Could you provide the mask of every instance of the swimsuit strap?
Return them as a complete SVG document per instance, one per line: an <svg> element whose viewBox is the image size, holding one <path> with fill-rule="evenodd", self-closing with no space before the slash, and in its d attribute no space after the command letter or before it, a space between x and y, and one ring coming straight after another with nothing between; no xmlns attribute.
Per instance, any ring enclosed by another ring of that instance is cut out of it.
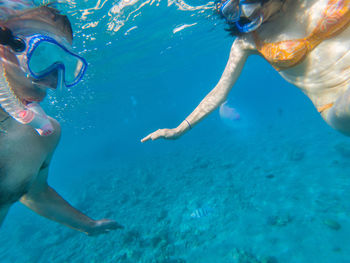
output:
<svg viewBox="0 0 350 263"><path fill-rule="evenodd" d="M320 113L324 112L326 110L331 109L329 108L333 107L334 103L329 103L327 104L326 104L317 108L317 111Z"/></svg>
<svg viewBox="0 0 350 263"><path fill-rule="evenodd" d="M331 38L335 35L338 34L348 26L350 22L350 9L349 11L350 4L350 0L329 0L327 7L324 11L322 17L313 31L308 38L318 38L323 40Z"/></svg>

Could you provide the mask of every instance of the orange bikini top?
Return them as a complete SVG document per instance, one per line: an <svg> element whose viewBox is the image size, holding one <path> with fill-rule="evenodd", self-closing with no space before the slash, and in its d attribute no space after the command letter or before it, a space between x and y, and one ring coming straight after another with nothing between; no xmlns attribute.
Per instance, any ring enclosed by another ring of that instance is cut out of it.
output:
<svg viewBox="0 0 350 263"><path fill-rule="evenodd" d="M288 69L289 68L295 66L303 61L308 54L318 45L324 40L334 37L347 27L350 22L350 0L330 0L321 18L316 27L310 35L305 38L301 39L282 41L274 43L265 43L260 40L257 34L253 32L254 40L258 50L267 61L278 70Z"/></svg>

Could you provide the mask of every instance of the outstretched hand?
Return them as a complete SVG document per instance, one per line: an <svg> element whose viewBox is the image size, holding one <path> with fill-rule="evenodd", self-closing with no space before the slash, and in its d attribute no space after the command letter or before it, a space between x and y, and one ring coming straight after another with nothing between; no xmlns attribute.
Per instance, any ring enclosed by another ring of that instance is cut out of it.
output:
<svg viewBox="0 0 350 263"><path fill-rule="evenodd" d="M176 129L159 129L156 131L148 135L141 140L142 143L150 140L165 139L171 140L179 138L182 134L175 128Z"/></svg>
<svg viewBox="0 0 350 263"><path fill-rule="evenodd" d="M90 236L95 236L101 234L107 233L113 230L120 229L124 229L124 226L120 225L120 224L113 220L107 219L103 219L99 220L96 220L94 225L90 231L86 234Z"/></svg>

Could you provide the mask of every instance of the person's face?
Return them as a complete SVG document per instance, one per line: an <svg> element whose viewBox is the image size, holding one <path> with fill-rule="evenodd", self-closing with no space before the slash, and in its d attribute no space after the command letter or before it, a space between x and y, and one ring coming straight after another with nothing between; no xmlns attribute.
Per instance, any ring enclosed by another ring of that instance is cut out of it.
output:
<svg viewBox="0 0 350 263"><path fill-rule="evenodd" d="M10 88L15 94L24 104L35 101L40 102L45 98L48 89L56 89L58 84L59 77L58 70L54 70L44 77L40 79L36 79L30 76L26 66L20 63L26 63L25 59L20 58L19 54L15 53L12 49L6 46L0 46L0 66L2 66L4 76L0 76L5 81L7 82ZM59 13L56 9L45 6L44 6L28 10L10 18L5 22L3 26L9 28L12 32L14 36L23 38L38 34L49 35L66 41L69 45L72 43L73 35L71 25L67 17Z"/></svg>
<svg viewBox="0 0 350 263"><path fill-rule="evenodd" d="M264 17L264 21L268 20L270 18L280 11L283 5L283 1L279 0L270 0L262 6L260 11L263 13Z"/></svg>
<svg viewBox="0 0 350 263"><path fill-rule="evenodd" d="M242 4L241 8L242 12L242 14L241 16L248 18L254 17L260 13L262 9L262 5L261 5L260 1L245 1L245 4Z"/></svg>
<svg viewBox="0 0 350 263"><path fill-rule="evenodd" d="M15 94L22 102L24 104L35 101L40 102L44 99L47 93L47 88L56 89L58 82L58 70L52 72L48 75L41 79L37 79L30 77L28 73L23 71L24 65L19 64L21 63L11 49L6 47L0 47L0 54L1 60L0 60L5 76L5 80L9 85L11 89Z"/></svg>

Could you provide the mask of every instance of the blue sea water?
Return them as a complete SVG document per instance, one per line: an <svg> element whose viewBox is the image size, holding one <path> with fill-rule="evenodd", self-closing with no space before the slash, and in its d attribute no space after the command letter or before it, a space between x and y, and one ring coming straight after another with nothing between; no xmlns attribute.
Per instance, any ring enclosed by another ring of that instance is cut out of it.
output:
<svg viewBox="0 0 350 263"><path fill-rule="evenodd" d="M216 111L182 138L175 141L158 141L141 144L140 139L157 128L176 127L188 115L217 83L225 66L233 39L224 30L224 23L213 16L212 4L204 1L161 0L157 1L131 0L78 0L55 4L71 19L75 33L74 47L89 61L88 75L79 86L52 93L44 104L45 110L62 124L62 138L51 164L49 184L74 206L93 218L113 218L123 225L126 229L95 237L89 237L40 217L18 203L12 208L0 230L0 262L38 263L44 262L198 263L239 263L243 262L266 263L350 263L350 172L350 139L333 130L325 124L311 103L299 90L287 83L260 57L250 57L239 80L229 95L229 104L239 112L244 125L227 125ZM212 212L198 218L191 217L192 212L207 206Z"/></svg>

